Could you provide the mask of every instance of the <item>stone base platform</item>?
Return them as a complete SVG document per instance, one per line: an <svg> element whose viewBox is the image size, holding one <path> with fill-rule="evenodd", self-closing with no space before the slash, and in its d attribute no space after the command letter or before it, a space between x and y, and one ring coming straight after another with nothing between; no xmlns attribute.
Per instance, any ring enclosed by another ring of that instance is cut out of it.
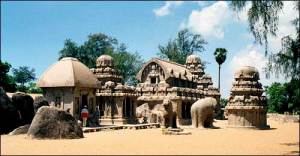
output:
<svg viewBox="0 0 300 156"><path fill-rule="evenodd" d="M82 128L84 133L94 132L101 131L111 130L128 129L134 129L136 130L140 129L155 128L159 128L160 126L160 124L156 123L151 123L147 124L142 124L128 125L130 124L126 125L109 125L105 126L105 125L101 127L84 127Z"/></svg>
<svg viewBox="0 0 300 156"><path fill-rule="evenodd" d="M192 133L190 132L184 132L184 129L178 128L163 128L162 130L162 134L165 135L189 135Z"/></svg>

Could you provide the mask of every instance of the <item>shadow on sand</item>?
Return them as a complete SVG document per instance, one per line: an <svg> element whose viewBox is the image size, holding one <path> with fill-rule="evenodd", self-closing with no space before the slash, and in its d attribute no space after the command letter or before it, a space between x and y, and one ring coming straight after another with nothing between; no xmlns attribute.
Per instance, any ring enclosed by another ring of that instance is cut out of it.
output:
<svg viewBox="0 0 300 156"><path fill-rule="evenodd" d="M293 143L280 143L280 145L292 146L296 146L299 147L299 142L295 142ZM299 151L300 150L296 151L291 151L287 153L284 154L286 155L299 155L300 154Z"/></svg>

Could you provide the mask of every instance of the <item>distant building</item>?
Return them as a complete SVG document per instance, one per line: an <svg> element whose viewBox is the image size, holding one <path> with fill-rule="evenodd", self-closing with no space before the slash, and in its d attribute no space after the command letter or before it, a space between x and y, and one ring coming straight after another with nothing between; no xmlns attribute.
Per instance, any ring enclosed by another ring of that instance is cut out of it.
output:
<svg viewBox="0 0 300 156"><path fill-rule="evenodd" d="M145 63L137 75L137 78L140 82L137 87L129 86L123 83L123 78L120 73L116 70L113 58L108 55L101 55L96 61L96 68L90 69L75 58L68 57L60 60L46 70L38 80L37 85L42 88L44 97L52 104L59 108L66 110L70 109L71 114L79 120L80 111L86 104L91 116L95 111L97 106L99 106L100 112L99 124L124 124L136 122L136 107L144 103L149 103L150 110L157 104L161 104L163 100L167 95L171 100L177 115L177 119L178 125L184 125L191 124L191 118L190 111L191 105L197 100L209 96L219 99L220 95L218 90L212 86L212 81L210 76L204 73L200 58L194 55L188 57L185 65L178 64L170 61L154 58Z"/></svg>
<svg viewBox="0 0 300 156"><path fill-rule="evenodd" d="M86 66L76 59L77 58L66 57L57 62L49 67L42 75L39 79L37 83L38 87L42 88L44 97L48 100L49 103L55 105L55 106L64 110L70 109L70 113L74 115L78 120L81 109L86 105L87 105L90 112L94 112L96 100L95 93L98 84L97 80L87 66Z"/></svg>

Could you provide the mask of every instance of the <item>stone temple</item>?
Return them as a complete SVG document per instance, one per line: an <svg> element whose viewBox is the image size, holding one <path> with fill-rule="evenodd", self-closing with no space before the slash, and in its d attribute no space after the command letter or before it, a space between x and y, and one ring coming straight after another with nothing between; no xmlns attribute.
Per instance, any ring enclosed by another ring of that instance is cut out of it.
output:
<svg viewBox="0 0 300 156"><path fill-rule="evenodd" d="M100 110L100 124L121 124L136 123L136 109L141 105L148 103L150 112L156 106L162 104L164 98L170 98L173 107L173 111L176 112L176 121L177 125L191 125L191 117L190 110L192 104L199 99L206 97L213 97L219 100L220 96L218 89L213 87L212 78L204 72L200 58L195 55L188 56L185 65L178 64L174 62L163 60L158 58L154 58L145 63L136 76L140 83L136 87L127 85L122 82L123 78L115 68L114 61L112 57L108 55L102 55L96 61L96 68L90 69L75 58L64 58L57 62L46 70L38 80L37 85L42 88L43 94L49 103L64 110L68 110L75 118L79 119L80 111L86 104L92 116L98 106ZM150 117L148 122L161 122L154 118Z"/></svg>
<svg viewBox="0 0 300 156"><path fill-rule="evenodd" d="M158 58L154 58L145 63L137 75L137 79L141 82L136 86L136 91L138 95L138 99L137 100L139 106L146 102L149 106L150 111L157 105L161 104L166 97L169 97L172 103L173 110L175 111L177 116L176 121L177 125L191 125L191 117L190 110L193 103L199 99L206 97L214 97L219 100L220 95L218 90L212 86L212 80L210 76L204 73L200 58L195 55L191 55L187 57L186 64L182 65L174 62L163 60ZM154 115L154 119L150 117L150 122L157 122Z"/></svg>
<svg viewBox="0 0 300 156"><path fill-rule="evenodd" d="M228 117L228 127L254 128L258 128L263 129L268 128L266 117L267 109L266 97L262 96L263 92L262 85L258 82L259 78L259 74L257 69L253 67L249 66L244 66L235 72L234 77L235 81L234 82L231 90L231 94L229 98L228 104L225 108L225 112Z"/></svg>
<svg viewBox="0 0 300 156"><path fill-rule="evenodd" d="M100 109L100 124L121 124L134 123L135 119L136 99L137 97L135 93L135 87L122 84L123 77L120 74L115 68L114 61L112 57L108 55L101 55L96 61L96 69L91 69L91 70L99 81L100 85L96 90L96 104Z"/></svg>

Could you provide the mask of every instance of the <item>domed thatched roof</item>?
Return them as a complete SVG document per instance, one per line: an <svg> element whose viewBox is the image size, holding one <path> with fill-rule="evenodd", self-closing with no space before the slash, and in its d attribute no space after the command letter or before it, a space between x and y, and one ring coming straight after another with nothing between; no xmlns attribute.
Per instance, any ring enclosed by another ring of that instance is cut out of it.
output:
<svg viewBox="0 0 300 156"><path fill-rule="evenodd" d="M39 87L81 87L96 88L97 86L97 80L93 73L89 70L89 68L75 58L70 57L66 57L57 62L48 68L42 75L39 79L37 83L38 88Z"/></svg>

